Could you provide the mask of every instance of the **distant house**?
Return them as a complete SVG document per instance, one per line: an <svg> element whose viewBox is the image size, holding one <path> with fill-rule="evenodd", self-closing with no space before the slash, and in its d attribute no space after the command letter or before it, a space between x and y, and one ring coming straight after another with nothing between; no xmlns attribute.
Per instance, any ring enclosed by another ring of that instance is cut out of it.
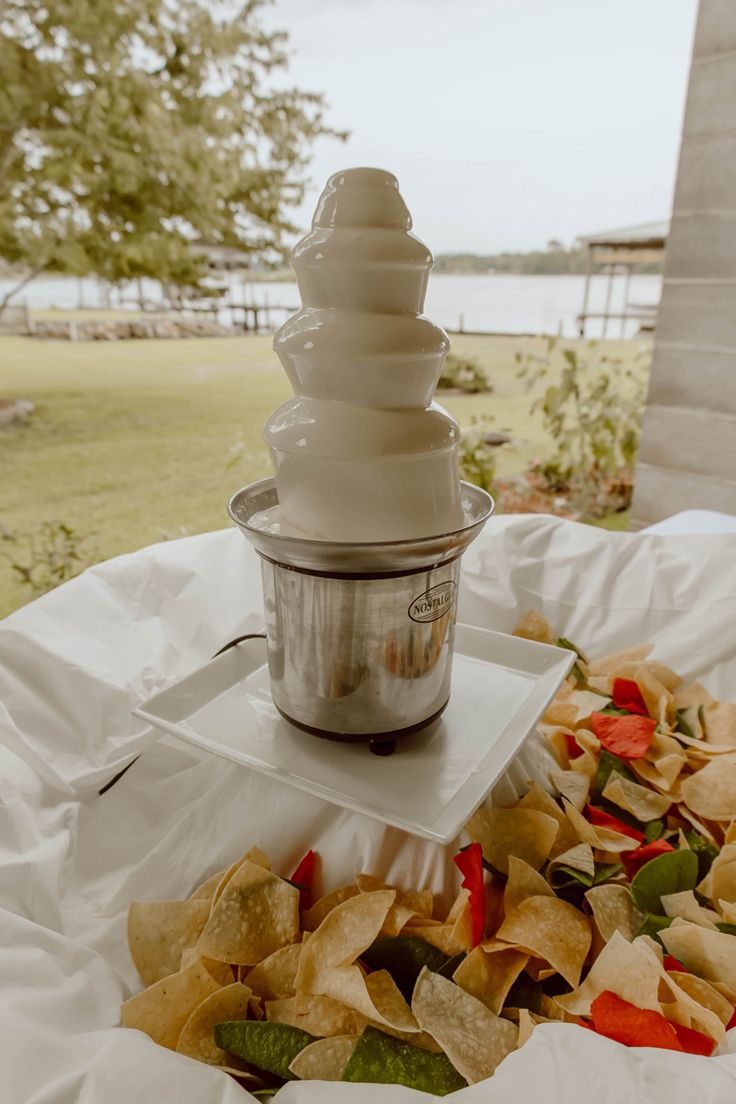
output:
<svg viewBox="0 0 736 1104"><path fill-rule="evenodd" d="M253 255L241 249L216 243L211 243L201 239L196 239L189 247L192 255L196 257L204 257L209 268L215 272L249 270L253 268Z"/></svg>
<svg viewBox="0 0 736 1104"><path fill-rule="evenodd" d="M624 336L627 320L636 319L642 331L652 331L655 327L658 304L634 304L629 302L629 284L632 271L641 265L662 264L670 225L668 221L659 221L579 237L579 241L587 250L588 260L582 307L577 319L579 335L584 338L588 319L602 320L602 336L606 338L609 323L617 320L620 324L620 335ZM603 311L590 311L589 306L591 276L596 273L608 275ZM625 274L625 281L622 310L614 311L610 310L614 275Z"/></svg>

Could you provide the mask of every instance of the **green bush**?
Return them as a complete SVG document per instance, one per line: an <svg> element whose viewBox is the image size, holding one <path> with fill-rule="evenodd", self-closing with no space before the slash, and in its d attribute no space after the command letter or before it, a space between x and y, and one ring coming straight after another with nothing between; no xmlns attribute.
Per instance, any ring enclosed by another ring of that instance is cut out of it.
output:
<svg viewBox="0 0 736 1104"><path fill-rule="evenodd" d="M2 551L12 573L29 591L29 599L45 593L79 574L99 558L95 552L86 547L89 537L81 535L63 522L44 522L35 533L21 535L2 530L0 537L5 547Z"/></svg>
<svg viewBox="0 0 736 1104"><path fill-rule="evenodd" d="M532 470L541 477L550 490L566 492L584 512L606 484L631 477L637 454L652 348L644 345L630 368L619 358L610 356L594 341L588 343L583 354L572 348L560 348L562 366L555 356L557 340L549 337L542 355L516 353L518 377L523 380L528 391L544 388L533 400L529 410L541 412L543 425L553 442L551 449L532 465Z"/></svg>
<svg viewBox="0 0 736 1104"><path fill-rule="evenodd" d="M490 419L475 419L462 433L459 452L461 478L477 485L491 494L495 494L496 461L497 447L488 443L487 438L492 429Z"/></svg>
<svg viewBox="0 0 736 1104"><path fill-rule="evenodd" d="M468 394L487 393L493 390L484 371L475 358L449 353L446 358L438 383L438 389L451 390L460 390Z"/></svg>

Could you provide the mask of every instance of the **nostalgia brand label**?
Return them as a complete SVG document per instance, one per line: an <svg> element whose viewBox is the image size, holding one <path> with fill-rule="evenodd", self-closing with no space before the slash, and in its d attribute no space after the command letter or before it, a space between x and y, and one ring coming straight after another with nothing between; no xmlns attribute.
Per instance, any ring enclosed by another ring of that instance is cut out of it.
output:
<svg viewBox="0 0 736 1104"><path fill-rule="evenodd" d="M437 620L450 610L455 600L456 594L456 584L451 579L430 588L413 599L408 608L408 615L411 620L420 623L427 623Z"/></svg>

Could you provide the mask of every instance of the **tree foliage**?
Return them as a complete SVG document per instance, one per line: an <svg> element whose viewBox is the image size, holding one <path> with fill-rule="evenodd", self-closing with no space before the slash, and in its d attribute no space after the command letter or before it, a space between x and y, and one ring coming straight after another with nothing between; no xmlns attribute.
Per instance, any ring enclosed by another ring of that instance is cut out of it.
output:
<svg viewBox="0 0 736 1104"><path fill-rule="evenodd" d="M288 61L286 34L264 29L260 10L268 0L30 0L3 0L0 25L0 258L36 271L49 270L81 275L92 272L114 282L145 276L180 285L197 285L203 264L189 249L194 238L253 251L278 250L290 208L301 200L310 145L321 134L336 134L325 125L323 96L287 86L282 75Z"/></svg>

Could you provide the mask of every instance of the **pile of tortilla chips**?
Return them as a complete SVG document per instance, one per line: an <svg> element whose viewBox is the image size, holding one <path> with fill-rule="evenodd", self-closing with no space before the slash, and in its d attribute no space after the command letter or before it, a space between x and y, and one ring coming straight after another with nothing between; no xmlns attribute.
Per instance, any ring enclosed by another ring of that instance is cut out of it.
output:
<svg viewBox="0 0 736 1104"><path fill-rule="evenodd" d="M273 1095L287 1080L312 1079L400 1083L440 1095L488 1078L507 1055L525 1043L539 1023L564 1020L622 1043L710 1056L736 1018L736 705L714 701L699 684L687 686L643 646L590 662L577 647L560 638L557 643L578 653L571 673L540 724L559 762L548 793L535 784L512 808L481 807L466 826L471 842L455 859L464 879L450 913L439 915L431 891L387 886L367 874L311 903L315 856L310 851L289 880L271 871L268 858L256 848L205 882L185 901L133 902L129 914L130 953L147 988L123 1004L122 1024L145 1032L157 1043L227 1071L259 1098ZM545 642L556 641L546 621L534 612L522 620L516 634Z"/></svg>

